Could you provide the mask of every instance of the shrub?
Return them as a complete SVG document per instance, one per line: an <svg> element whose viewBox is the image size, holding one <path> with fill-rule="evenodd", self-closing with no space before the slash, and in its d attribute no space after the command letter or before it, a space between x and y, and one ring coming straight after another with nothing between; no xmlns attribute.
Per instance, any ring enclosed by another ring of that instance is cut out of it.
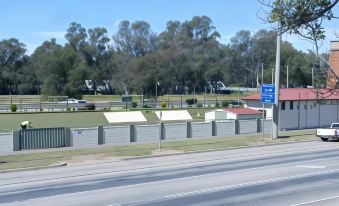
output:
<svg viewBox="0 0 339 206"><path fill-rule="evenodd" d="M167 106L167 102L162 102L161 104L162 108L166 108Z"/></svg>
<svg viewBox="0 0 339 206"><path fill-rule="evenodd" d="M198 107L203 107L203 104L202 103L198 103L197 106Z"/></svg>
<svg viewBox="0 0 339 206"><path fill-rule="evenodd" d="M145 105L144 103L143 108L150 108L152 107L146 104Z"/></svg>
<svg viewBox="0 0 339 206"><path fill-rule="evenodd" d="M132 102L132 108L137 108L137 102Z"/></svg>
<svg viewBox="0 0 339 206"><path fill-rule="evenodd" d="M12 112L16 112L17 110L17 105L15 104L11 104L11 107L10 108Z"/></svg>
<svg viewBox="0 0 339 206"><path fill-rule="evenodd" d="M222 107L223 107L227 108L229 104L229 102L225 100L225 101L222 102Z"/></svg>
<svg viewBox="0 0 339 206"><path fill-rule="evenodd" d="M220 106L219 102L218 101L215 105L216 108L219 108Z"/></svg>
<svg viewBox="0 0 339 206"><path fill-rule="evenodd" d="M68 106L66 111L69 112L71 111L71 108L69 107Z"/></svg>
<svg viewBox="0 0 339 206"><path fill-rule="evenodd" d="M185 101L188 105L192 105L196 103L197 103L197 98L192 98L190 99L186 99L186 101Z"/></svg>

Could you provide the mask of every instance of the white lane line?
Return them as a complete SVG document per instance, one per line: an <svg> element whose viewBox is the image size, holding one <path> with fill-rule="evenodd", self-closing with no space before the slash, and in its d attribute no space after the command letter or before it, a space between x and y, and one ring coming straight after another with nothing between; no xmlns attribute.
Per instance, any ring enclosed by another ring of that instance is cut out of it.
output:
<svg viewBox="0 0 339 206"><path fill-rule="evenodd" d="M291 206L298 206L305 205L309 204L316 203L323 201L334 199L339 198L339 196L332 196L334 197L330 197L316 200L306 202L290 205Z"/></svg>
<svg viewBox="0 0 339 206"><path fill-rule="evenodd" d="M330 170L328 171L311 173L299 175L285 177L279 178L274 178L265 180L248 182L239 184L230 185L219 187L211 188L200 190L193 191L182 193L181 193L170 195L165 196L166 199L173 199L185 197L192 196L200 194L204 194L214 192L245 187L261 185L270 183L274 183L291 180L301 178L316 176L321 175L330 174L339 171L339 169L334 169L336 170Z"/></svg>
<svg viewBox="0 0 339 206"><path fill-rule="evenodd" d="M326 166L322 166L308 165L299 165L301 166L295 166L295 167L299 168L303 168L318 169L322 169L326 168Z"/></svg>
<svg viewBox="0 0 339 206"><path fill-rule="evenodd" d="M66 196L77 195L82 194L88 192L90 193L97 192L105 191L113 189L124 189L133 187L137 186L141 186L145 185L154 184L164 183L178 181L187 180L204 177L234 173L247 171L251 171L253 170L270 168L282 166L286 166L301 163L317 161L322 160L328 160L328 158L317 158L319 159L308 160L296 162L286 163L281 164L256 167L246 169L242 169L229 171L213 173L198 175L193 176L176 178L172 179L162 180L150 182L140 183L113 187L87 191L75 192L65 194L53 195L44 197L32 198L25 201L27 201L44 200L50 198L58 198ZM313 174L318 174L318 175L337 172L339 171L339 169L336 169L332 170L324 171L324 173L319 172L317 173L310 173ZM266 182L270 180L268 180L264 180L260 182ZM215 191L216 191L217 188L211 188ZM310 175L305 173L305 176ZM303 177L304 175L300 175L298 176ZM14 194L12 193L7 193L10 194Z"/></svg>

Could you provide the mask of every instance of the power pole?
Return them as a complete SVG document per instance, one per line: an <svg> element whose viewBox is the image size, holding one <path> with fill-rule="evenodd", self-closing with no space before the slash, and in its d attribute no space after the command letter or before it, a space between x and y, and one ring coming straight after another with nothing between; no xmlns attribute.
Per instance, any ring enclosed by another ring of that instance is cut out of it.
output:
<svg viewBox="0 0 339 206"><path fill-rule="evenodd" d="M273 105L272 106L272 139L276 139L278 138L279 122L279 92L280 74L280 56L281 38L281 34L278 34L277 39L276 57L275 76L275 101Z"/></svg>
<svg viewBox="0 0 339 206"><path fill-rule="evenodd" d="M263 73L263 64L262 62L261 69L261 84L262 86L264 81L263 78L264 74Z"/></svg>
<svg viewBox="0 0 339 206"><path fill-rule="evenodd" d="M312 67L312 88L314 88L314 67Z"/></svg>
<svg viewBox="0 0 339 206"><path fill-rule="evenodd" d="M272 68L272 84L274 84L274 74L275 68Z"/></svg>
<svg viewBox="0 0 339 206"><path fill-rule="evenodd" d="M287 64L287 88L289 88L289 68Z"/></svg>

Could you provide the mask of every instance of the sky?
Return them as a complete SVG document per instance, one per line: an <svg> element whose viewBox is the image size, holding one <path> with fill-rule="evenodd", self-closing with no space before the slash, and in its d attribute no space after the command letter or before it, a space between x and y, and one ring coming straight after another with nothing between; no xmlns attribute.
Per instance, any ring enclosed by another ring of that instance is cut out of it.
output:
<svg viewBox="0 0 339 206"><path fill-rule="evenodd" d="M13 37L18 39L26 45L27 53L29 54L33 53L36 47L40 46L43 42L52 38L56 38L58 43L63 45L66 41L64 36L68 27L71 22L75 22L79 23L86 29L97 27L105 27L108 31L109 38L116 32L120 21L125 20L132 22L139 20L143 20L149 23L153 32L159 33L165 30L167 22L171 20L177 20L181 22L189 20L194 16L200 16L205 15L211 18L216 29L221 35L221 43L229 43L231 37L241 30L248 30L254 33L261 29L271 29L270 25L263 22L259 17L264 17L265 15L261 8L263 6L256 0L145 0L39 0L1 0L0 25L0 40L7 39ZM339 33L339 20L333 20L324 24L326 32L327 38L322 45L321 50L325 52L329 50L329 41L339 39L335 37L335 32ZM313 49L312 44L295 36L284 35L282 40L291 42L295 48L305 51L309 49ZM339 16L339 4L334 8L334 14Z"/></svg>

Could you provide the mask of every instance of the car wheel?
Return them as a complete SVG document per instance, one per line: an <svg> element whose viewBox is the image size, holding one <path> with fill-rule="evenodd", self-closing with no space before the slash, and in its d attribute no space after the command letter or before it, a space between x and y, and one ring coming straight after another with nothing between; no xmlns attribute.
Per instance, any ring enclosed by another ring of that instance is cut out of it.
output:
<svg viewBox="0 0 339 206"><path fill-rule="evenodd" d="M328 141L328 138L321 137L321 140L324 141Z"/></svg>

